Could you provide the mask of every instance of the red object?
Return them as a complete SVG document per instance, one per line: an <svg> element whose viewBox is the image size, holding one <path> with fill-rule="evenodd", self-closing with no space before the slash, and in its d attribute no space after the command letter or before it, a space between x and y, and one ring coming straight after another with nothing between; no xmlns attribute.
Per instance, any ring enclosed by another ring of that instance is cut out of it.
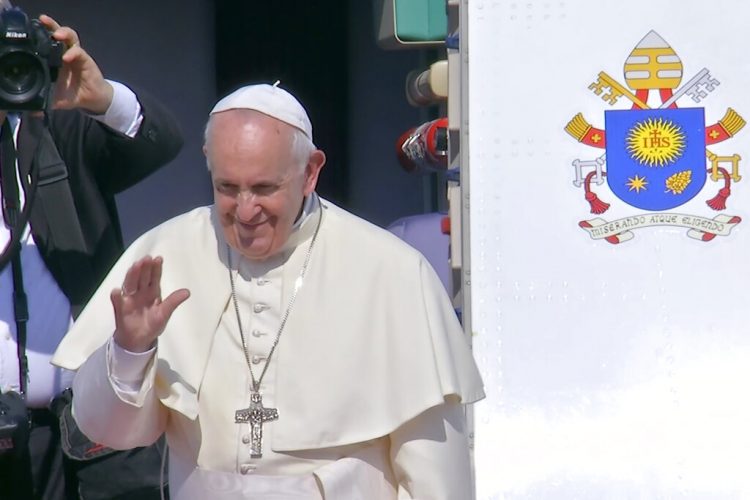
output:
<svg viewBox="0 0 750 500"><path fill-rule="evenodd" d="M448 141L447 137L448 123L448 118L440 118L423 124L409 130L400 136L396 144L397 156L403 168L408 172L413 172L417 173L440 170L446 170L448 166Z"/></svg>
<svg viewBox="0 0 750 500"><path fill-rule="evenodd" d="M609 208L610 204L607 203L600 200L597 195L593 192L587 192L585 195L585 199L590 203L591 213L596 214L601 214L605 212Z"/></svg>
<svg viewBox="0 0 750 500"><path fill-rule="evenodd" d="M596 194L591 189L591 181L596 172L591 171L586 177L584 181L585 199L589 202L592 214L603 214L610 206L610 204L600 200ZM606 176L606 172L602 172L602 176Z"/></svg>
<svg viewBox="0 0 750 500"><path fill-rule="evenodd" d="M450 218L447 216L441 219L441 232L444 234L450 234L451 232L451 227Z"/></svg>
<svg viewBox="0 0 750 500"><path fill-rule="evenodd" d="M731 137L727 130L722 126L720 122L718 122L705 128L705 135L706 145L710 145L718 143L723 141Z"/></svg>
<svg viewBox="0 0 750 500"><path fill-rule="evenodd" d="M722 175L724 179L724 187L721 188L715 197L706 202L709 207L717 211L724 210L726 207L726 201L731 193L730 187L731 181L729 174L724 168L719 167L718 170ZM711 169L707 170L710 174Z"/></svg>
<svg viewBox="0 0 750 500"><path fill-rule="evenodd" d="M413 128L408 130L399 137L396 143L396 152L399 162L404 169L408 172L412 172L416 169L416 165L406 154L402 148L403 144L409 139L412 133L417 129Z"/></svg>

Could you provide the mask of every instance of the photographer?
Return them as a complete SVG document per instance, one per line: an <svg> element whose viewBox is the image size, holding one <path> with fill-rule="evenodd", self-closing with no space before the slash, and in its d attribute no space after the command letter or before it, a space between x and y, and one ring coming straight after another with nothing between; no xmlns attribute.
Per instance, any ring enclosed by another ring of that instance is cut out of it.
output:
<svg viewBox="0 0 750 500"><path fill-rule="evenodd" d="M161 453L156 446L117 453L84 439L71 420L68 390L73 375L50 366L49 359L72 322L122 251L122 239L113 195L130 187L174 158L183 144L175 119L155 99L115 82L105 80L94 59L82 48L77 32L42 14L39 28L9 2L0 0L0 120L2 124L0 164L0 193L4 212L0 225L0 398L0 499L159 498L158 478ZM30 60L40 60L42 70L25 63ZM12 31L7 25L19 25L27 31Z"/></svg>

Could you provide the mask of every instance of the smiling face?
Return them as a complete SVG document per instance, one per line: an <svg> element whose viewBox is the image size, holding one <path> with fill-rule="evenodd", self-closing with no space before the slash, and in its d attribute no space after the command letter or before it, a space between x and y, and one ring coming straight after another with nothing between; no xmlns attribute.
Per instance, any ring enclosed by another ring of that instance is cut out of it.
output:
<svg viewBox="0 0 750 500"><path fill-rule="evenodd" d="M204 149L211 172L215 202L226 241L248 259L258 261L264 260L278 253L291 234L293 225L302 208L304 198L315 190L319 172L325 161L325 155L319 150L295 147L295 134L305 137L291 126L260 112L242 109L226 111L212 115Z"/></svg>

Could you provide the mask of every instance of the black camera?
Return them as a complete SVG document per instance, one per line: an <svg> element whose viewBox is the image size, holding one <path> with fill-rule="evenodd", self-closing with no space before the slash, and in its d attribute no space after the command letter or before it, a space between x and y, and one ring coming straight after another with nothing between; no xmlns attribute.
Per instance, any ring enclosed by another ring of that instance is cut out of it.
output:
<svg viewBox="0 0 750 500"><path fill-rule="evenodd" d="M29 445L31 426L28 412L23 398L18 392L7 392L0 394L0 498L9 499L22 499L35 498L33 491Z"/></svg>
<svg viewBox="0 0 750 500"><path fill-rule="evenodd" d="M46 109L53 82L57 79L58 72L62 64L63 44L53 39L49 31L36 19L31 19L20 9L16 7L0 11L0 110L42 110Z"/></svg>
<svg viewBox="0 0 750 500"><path fill-rule="evenodd" d="M28 444L29 434L29 419L28 414L24 400L21 395L15 392L8 392L0 394L0 459L5 455L16 455L24 453Z"/></svg>

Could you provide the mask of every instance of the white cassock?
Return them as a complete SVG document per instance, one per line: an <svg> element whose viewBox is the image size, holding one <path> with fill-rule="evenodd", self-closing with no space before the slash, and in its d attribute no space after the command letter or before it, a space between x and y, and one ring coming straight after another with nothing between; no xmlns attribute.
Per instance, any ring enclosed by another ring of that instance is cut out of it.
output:
<svg viewBox="0 0 750 500"><path fill-rule="evenodd" d="M424 256L394 236L324 200L314 204L280 255L264 263L252 263L229 251L213 208L204 206L175 218L142 235L122 256L59 347L52 363L77 372L73 413L81 428L92 440L114 448L129 448L149 444L165 431L169 447L170 494L174 500L198 498L337 499L463 499L471 497L472 484L463 405L484 397L481 380L460 326L442 284ZM191 297L174 312L134 392L123 390L112 371L114 318L108 293L120 285L129 266L144 255L163 256L162 290L165 295L180 287L190 289ZM262 372L319 219L320 227L306 274L260 388L265 408L277 408L279 419L263 423L262 458L251 458L250 424L235 424L235 411L248 407L251 381L232 299L229 272L234 273L239 312L255 379Z"/></svg>

